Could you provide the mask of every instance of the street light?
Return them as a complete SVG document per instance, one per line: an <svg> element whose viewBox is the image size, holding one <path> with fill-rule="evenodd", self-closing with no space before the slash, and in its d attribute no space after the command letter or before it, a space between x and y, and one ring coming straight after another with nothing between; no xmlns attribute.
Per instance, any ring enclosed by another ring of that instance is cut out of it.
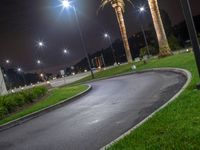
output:
<svg viewBox="0 0 200 150"><path fill-rule="evenodd" d="M147 50L148 56L150 56L150 53L148 44L146 36L143 25L143 19L141 19L141 23L140 23L143 36ZM142 14L146 11L145 7L143 6L139 8L139 13Z"/></svg>
<svg viewBox="0 0 200 150"><path fill-rule="evenodd" d="M139 8L140 13L141 12L144 12L145 10L145 8L143 6Z"/></svg>
<svg viewBox="0 0 200 150"><path fill-rule="evenodd" d="M21 72L22 70L19 66L17 69L18 72Z"/></svg>
<svg viewBox="0 0 200 150"><path fill-rule="evenodd" d="M113 58L115 62L113 63L117 64L117 62L114 48L113 47L111 38L109 34L108 33L104 33L104 37L106 40L107 38L109 42L111 47L112 51Z"/></svg>
<svg viewBox="0 0 200 150"><path fill-rule="evenodd" d="M8 59L4 62L6 62L6 64L10 64L10 60Z"/></svg>
<svg viewBox="0 0 200 150"><path fill-rule="evenodd" d="M39 60L37 60L37 64L40 65L41 63L41 61Z"/></svg>
<svg viewBox="0 0 200 150"><path fill-rule="evenodd" d="M70 52L66 49L64 49L63 52L64 54L68 54Z"/></svg>
<svg viewBox="0 0 200 150"><path fill-rule="evenodd" d="M81 44L83 48L83 50L86 56L87 60L91 73L92 79L94 79L94 75L91 65L90 61L86 48L83 35L80 24L76 9L75 8L75 7L71 5L69 0L63 0L62 3L63 8L66 9L71 8L69 7L73 8L73 9L75 16L76 21L78 28L81 40Z"/></svg>
<svg viewBox="0 0 200 150"><path fill-rule="evenodd" d="M26 85L26 81L23 71L19 66L17 69L17 73L18 71L22 76L24 84L25 85Z"/></svg>
<svg viewBox="0 0 200 150"><path fill-rule="evenodd" d="M66 8L70 7L70 2L67 0L63 0L62 3L63 7Z"/></svg>
<svg viewBox="0 0 200 150"><path fill-rule="evenodd" d="M44 47L44 42L43 41L39 41L37 45L39 45L37 46L41 48Z"/></svg>
<svg viewBox="0 0 200 150"><path fill-rule="evenodd" d="M194 53L197 66L199 75L200 77L200 51L199 42L198 40L196 31L194 23L191 9L190 5L189 0L180 0L181 2L182 8L186 22L190 38L193 48ZM197 88L200 89L200 84L199 85L198 83Z"/></svg>

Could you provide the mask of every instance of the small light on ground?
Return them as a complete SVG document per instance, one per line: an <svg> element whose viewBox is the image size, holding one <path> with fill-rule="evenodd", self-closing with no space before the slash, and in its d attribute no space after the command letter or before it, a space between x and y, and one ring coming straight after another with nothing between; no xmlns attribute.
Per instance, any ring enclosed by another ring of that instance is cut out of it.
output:
<svg viewBox="0 0 200 150"><path fill-rule="evenodd" d="M136 66L134 65L132 65L131 69L134 70L136 70Z"/></svg>

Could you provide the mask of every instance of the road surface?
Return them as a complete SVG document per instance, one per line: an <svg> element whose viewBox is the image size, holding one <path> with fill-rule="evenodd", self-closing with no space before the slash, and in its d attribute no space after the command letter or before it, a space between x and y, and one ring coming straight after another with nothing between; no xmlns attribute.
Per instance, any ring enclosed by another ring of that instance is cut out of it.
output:
<svg viewBox="0 0 200 150"><path fill-rule="evenodd" d="M171 72L164 71L162 72L151 71L153 72L142 73L118 77L114 78L91 83L93 89L86 95L64 106L25 123L7 130L0 132L0 149L3 150L95 150L100 148L109 143L131 128L167 101L180 90L180 88L186 83L186 78L182 75Z"/></svg>

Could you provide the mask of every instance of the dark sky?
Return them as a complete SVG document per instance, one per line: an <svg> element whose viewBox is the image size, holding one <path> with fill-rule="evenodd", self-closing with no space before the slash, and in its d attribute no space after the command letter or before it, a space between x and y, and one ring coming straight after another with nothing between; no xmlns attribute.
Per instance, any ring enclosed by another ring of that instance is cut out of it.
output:
<svg viewBox="0 0 200 150"><path fill-rule="evenodd" d="M5 59L10 59L12 63L11 67L21 66L25 71L35 70L39 68L36 64L36 60L40 57L43 62L44 67L51 71L57 71L65 66L69 66L83 58L84 54L80 45L80 40L73 12L71 9L61 12L62 7L58 7L61 2L58 0L0 0L0 61L2 65ZM105 9L100 11L98 15L95 13L99 6L100 0L74 0L79 17L83 33L84 33L86 45L88 52L91 53L101 49L102 48L106 48L109 44L103 37L103 32L109 32L114 40L120 37L119 29L113 9L109 6L105 7ZM141 5L145 4L145 0L133 0L134 8L129 4L127 4L125 15L125 19L129 36L138 31L138 16L136 13L136 8ZM180 22L183 18L180 6L179 0L158 0L160 7L168 12L173 24ZM194 15L200 14L200 0L190 0L192 6L192 10ZM38 49L35 43L39 40L44 40L46 47L43 49ZM67 47L70 51L69 56L64 56L62 50ZM146 17L147 18L146 25L152 19L148 13Z"/></svg>

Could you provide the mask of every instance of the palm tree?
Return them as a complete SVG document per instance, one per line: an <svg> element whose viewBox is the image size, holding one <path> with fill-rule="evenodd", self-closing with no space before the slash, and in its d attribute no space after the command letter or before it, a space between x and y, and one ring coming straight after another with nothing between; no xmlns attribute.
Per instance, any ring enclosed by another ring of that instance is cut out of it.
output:
<svg viewBox="0 0 200 150"><path fill-rule="evenodd" d="M124 0L101 0L101 7L102 9L105 5L110 4L111 4L111 5L114 9L116 14L119 25L119 26L121 33L122 38L124 45L126 55L128 63L131 63L133 61L132 58L132 57L128 41L127 33L125 24L123 15L124 11L124 9L125 5ZM129 1L130 3L130 0L126 0Z"/></svg>
<svg viewBox="0 0 200 150"><path fill-rule="evenodd" d="M159 55L160 57L164 57L172 54L171 50L170 49L166 35L163 24L160 13L159 9L158 2L157 0L148 0L149 5L151 12L153 20L154 26L156 31L159 47L159 51L160 49Z"/></svg>

